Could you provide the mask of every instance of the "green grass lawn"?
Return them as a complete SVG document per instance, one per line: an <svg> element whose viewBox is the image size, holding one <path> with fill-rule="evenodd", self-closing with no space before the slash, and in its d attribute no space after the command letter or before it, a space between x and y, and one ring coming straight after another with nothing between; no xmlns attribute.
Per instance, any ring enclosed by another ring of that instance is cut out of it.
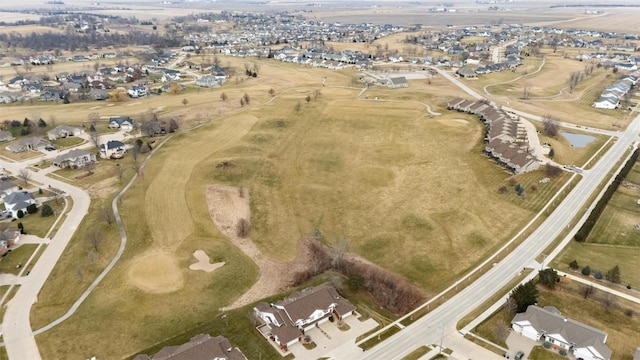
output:
<svg viewBox="0 0 640 360"><path fill-rule="evenodd" d="M79 137L75 137L71 136L72 137L60 138L62 139L53 140L52 143L57 149L63 149L71 147L76 146L85 142L85 140Z"/></svg>
<svg viewBox="0 0 640 360"><path fill-rule="evenodd" d="M548 350L540 346L534 346L530 354L526 355L529 360L559 360L566 359L566 357L561 355L557 353L552 350Z"/></svg>
<svg viewBox="0 0 640 360"><path fill-rule="evenodd" d="M61 216L64 209L64 200L59 200L56 204L56 200L51 200L42 204L38 209L38 213L25 215L22 219L18 219L15 223L22 222L26 233L35 235L43 238L46 235L58 216ZM42 217L41 214L41 207L46 204L49 205L54 212L54 216Z"/></svg>
<svg viewBox="0 0 640 360"><path fill-rule="evenodd" d="M0 259L0 272L4 273L8 273L16 275L24 269L20 268L16 268L19 263L24 267L27 263L28 259L33 255L36 250L38 246L37 244L23 244L16 248Z"/></svg>
<svg viewBox="0 0 640 360"><path fill-rule="evenodd" d="M425 346L421 346L412 352L408 355L402 358L404 359L401 360L417 360L428 353L430 350L429 348Z"/></svg>

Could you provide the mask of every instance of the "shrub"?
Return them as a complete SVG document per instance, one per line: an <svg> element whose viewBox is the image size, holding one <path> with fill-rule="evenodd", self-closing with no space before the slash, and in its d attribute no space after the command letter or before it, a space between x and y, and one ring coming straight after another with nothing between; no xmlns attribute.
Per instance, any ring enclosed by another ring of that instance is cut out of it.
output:
<svg viewBox="0 0 640 360"><path fill-rule="evenodd" d="M543 347L547 349L550 349L551 347L551 343L547 341L546 340L543 344Z"/></svg>
<svg viewBox="0 0 640 360"><path fill-rule="evenodd" d="M567 351L563 349L559 350L559 355L563 356L567 356Z"/></svg>
<svg viewBox="0 0 640 360"><path fill-rule="evenodd" d="M594 274L594 276L595 278L600 280L601 278L602 280L603 276L601 272L602 271L596 271Z"/></svg>
<svg viewBox="0 0 640 360"><path fill-rule="evenodd" d="M633 317L634 315L634 310L629 308L625 310L625 315L627 315L629 317Z"/></svg>
<svg viewBox="0 0 640 360"><path fill-rule="evenodd" d="M582 269L581 273L586 276L589 276L591 272L591 270L588 264L587 266L586 266Z"/></svg>
<svg viewBox="0 0 640 360"><path fill-rule="evenodd" d="M536 184L533 184L530 186L530 190L533 191L537 191L538 187Z"/></svg>
<svg viewBox="0 0 640 360"><path fill-rule="evenodd" d="M47 204L46 204L42 206L41 216L44 217L46 217L54 215L54 213L51 207Z"/></svg>
<svg viewBox="0 0 640 360"><path fill-rule="evenodd" d="M569 268L573 270L575 270L579 269L579 265L576 260L573 260L573 261L569 263Z"/></svg>
<svg viewBox="0 0 640 360"><path fill-rule="evenodd" d="M508 179L508 184L511 186L515 186L517 183L517 179L513 176Z"/></svg>
<svg viewBox="0 0 640 360"><path fill-rule="evenodd" d="M19 222L18 225L18 230L19 230L21 234L24 234L25 233L23 224L21 223L23 222Z"/></svg>
<svg viewBox="0 0 640 360"><path fill-rule="evenodd" d="M507 186L504 185L502 186L498 189L498 191L500 194L504 194L508 192L508 190Z"/></svg>
<svg viewBox="0 0 640 360"><path fill-rule="evenodd" d="M32 214L37 213L38 210L36 205L34 204L30 204L27 208L27 213Z"/></svg>
<svg viewBox="0 0 640 360"><path fill-rule="evenodd" d="M41 188L38 189L38 194L41 195L43 194L43 192Z"/></svg>
<svg viewBox="0 0 640 360"><path fill-rule="evenodd" d="M627 289L631 290L629 289L631 289L631 285L629 283L627 286Z"/></svg>
<svg viewBox="0 0 640 360"><path fill-rule="evenodd" d="M18 210L16 214L19 219L24 217L24 212L22 210Z"/></svg>

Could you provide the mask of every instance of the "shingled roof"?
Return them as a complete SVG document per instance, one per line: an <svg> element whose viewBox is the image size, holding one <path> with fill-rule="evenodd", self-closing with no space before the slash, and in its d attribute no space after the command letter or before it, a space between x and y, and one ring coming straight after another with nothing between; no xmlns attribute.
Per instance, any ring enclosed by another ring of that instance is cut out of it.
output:
<svg viewBox="0 0 640 360"><path fill-rule="evenodd" d="M561 315L558 311L547 310L531 304L524 313L517 313L511 323L520 323L524 321L528 322L539 332L543 332L548 335L559 334L565 339L573 343L575 348L591 347L595 348L598 352L606 358L610 358L612 352L606 345L607 333L587 325L565 317Z"/></svg>

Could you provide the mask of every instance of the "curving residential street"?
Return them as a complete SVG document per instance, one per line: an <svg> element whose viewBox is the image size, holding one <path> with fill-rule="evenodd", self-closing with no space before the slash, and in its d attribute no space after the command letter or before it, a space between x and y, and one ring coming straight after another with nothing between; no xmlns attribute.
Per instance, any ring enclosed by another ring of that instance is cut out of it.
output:
<svg viewBox="0 0 640 360"><path fill-rule="evenodd" d="M7 353L10 359L41 359L30 324L30 311L32 306L37 300L37 296L76 230L87 213L90 205L90 197L84 190L46 176L47 172L42 170L38 172L30 171L32 180L42 183L45 187L50 186L63 191L73 199L73 207L67 214L66 219L55 234L37 262L33 266L27 281L22 281L20 286L13 299L9 301L2 325L2 330ZM21 163L14 163L0 160L0 165L15 174L27 165Z"/></svg>

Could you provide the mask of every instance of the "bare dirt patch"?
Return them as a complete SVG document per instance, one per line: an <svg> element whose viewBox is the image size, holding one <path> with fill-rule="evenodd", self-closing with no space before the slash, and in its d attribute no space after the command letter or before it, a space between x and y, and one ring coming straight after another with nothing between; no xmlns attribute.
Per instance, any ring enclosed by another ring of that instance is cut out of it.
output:
<svg viewBox="0 0 640 360"><path fill-rule="evenodd" d="M258 280L250 289L226 309L234 309L281 291L290 285L291 280L288 274L292 274L306 269L310 256L306 246L298 245L298 252L295 260L288 262L276 262L265 256L248 237L244 238L237 236L237 225L240 219L250 220L249 193L247 189L243 189L243 196L240 196L240 188L221 185L210 185L207 189L206 197L210 215L218 230L257 264L260 270L260 276Z"/></svg>
<svg viewBox="0 0 640 360"><path fill-rule="evenodd" d="M184 284L184 278L173 253L164 251L150 250L137 257L129 268L128 275L129 280L133 285L142 290L149 293L168 293L176 291L182 288Z"/></svg>
<svg viewBox="0 0 640 360"><path fill-rule="evenodd" d="M201 270L207 272L212 272L217 269L221 267L225 264L224 262L210 263L210 259L208 255L202 250L196 250L192 255L199 261L190 265L188 269L195 270Z"/></svg>

